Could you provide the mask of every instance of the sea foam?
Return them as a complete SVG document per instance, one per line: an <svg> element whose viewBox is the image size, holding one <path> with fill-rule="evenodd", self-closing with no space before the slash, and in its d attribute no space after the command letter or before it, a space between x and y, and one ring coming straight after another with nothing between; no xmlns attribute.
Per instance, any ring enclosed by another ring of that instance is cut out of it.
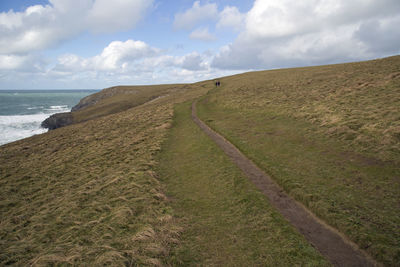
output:
<svg viewBox="0 0 400 267"><path fill-rule="evenodd" d="M51 115L60 112L65 112L69 111L68 106L55 106L49 108L50 113L45 113L25 115L20 115L0 116L0 145L8 143L21 139L35 135L47 132L47 129L41 128L41 122L43 121Z"/></svg>
<svg viewBox="0 0 400 267"><path fill-rule="evenodd" d="M8 143L34 135L47 132L47 129L41 128L41 124L45 119L54 114L70 111L72 106L77 104L79 100L96 91L86 90L79 91L73 90L21 90L17 91L13 90L0 90L0 145Z"/></svg>
<svg viewBox="0 0 400 267"><path fill-rule="evenodd" d="M66 109L68 112L68 106L66 105L57 105L55 106L51 106L48 108L43 110L48 111L61 112L65 112Z"/></svg>
<svg viewBox="0 0 400 267"><path fill-rule="evenodd" d="M18 115L4 116L0 116L0 134L1 132L0 141L0 145L4 144L24 138L37 134L45 133L48 130L40 127L41 122L46 119L50 115L46 114L34 114L32 115Z"/></svg>

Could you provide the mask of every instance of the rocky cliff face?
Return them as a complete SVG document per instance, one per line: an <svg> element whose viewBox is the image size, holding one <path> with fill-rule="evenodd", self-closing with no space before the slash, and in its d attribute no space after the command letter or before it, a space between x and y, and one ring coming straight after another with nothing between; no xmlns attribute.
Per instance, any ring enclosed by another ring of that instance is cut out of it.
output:
<svg viewBox="0 0 400 267"><path fill-rule="evenodd" d="M134 94L137 92L134 90L129 90L123 91L120 86L116 86L114 87L106 88L101 91L91 95L87 96L80 100L80 102L71 109L72 112L76 111L81 110L94 105L104 99L109 98L117 94L123 93L127 94Z"/></svg>
<svg viewBox="0 0 400 267"><path fill-rule="evenodd" d="M104 98L109 96L109 94L101 94L100 92L85 97L81 99L79 103L73 107L72 106L71 112L61 113L54 114L52 115L41 123L41 127L51 130L52 130L69 125L74 123L73 118L72 112L74 112L96 104L98 101Z"/></svg>
<svg viewBox="0 0 400 267"><path fill-rule="evenodd" d="M70 112L66 113L54 114L41 123L42 127L52 130L58 128L72 124L78 123L119 112L123 111L136 106L141 105L147 102L155 99L163 95L168 95L169 91L173 91L181 85L156 85L154 86L116 86L104 89L101 91L81 99L79 103L72 108Z"/></svg>
<svg viewBox="0 0 400 267"><path fill-rule="evenodd" d="M51 130L65 126L69 125L73 123L73 117L70 111L65 113L59 113L52 115L41 123L41 127Z"/></svg>
<svg viewBox="0 0 400 267"><path fill-rule="evenodd" d="M79 103L73 107L72 106L71 112L77 111L96 104L98 102L103 99L111 96L111 95L104 92L108 89L106 89L102 91L85 97L79 101Z"/></svg>

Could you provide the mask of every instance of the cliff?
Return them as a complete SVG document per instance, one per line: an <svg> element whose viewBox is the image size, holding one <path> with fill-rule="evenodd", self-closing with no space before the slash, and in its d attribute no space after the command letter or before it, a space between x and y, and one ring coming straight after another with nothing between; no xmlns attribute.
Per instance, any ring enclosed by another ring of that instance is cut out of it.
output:
<svg viewBox="0 0 400 267"><path fill-rule="evenodd" d="M71 112L54 114L42 122L41 126L50 130L86 121L108 115L124 111L143 104L156 98L167 95L176 91L178 87L185 87L181 85L157 85L153 86L117 86L104 89L101 91L83 98L78 104L71 109Z"/></svg>
<svg viewBox="0 0 400 267"><path fill-rule="evenodd" d="M73 117L70 111L65 113L60 113L54 114L52 115L41 123L41 127L51 130L72 124L73 122Z"/></svg>

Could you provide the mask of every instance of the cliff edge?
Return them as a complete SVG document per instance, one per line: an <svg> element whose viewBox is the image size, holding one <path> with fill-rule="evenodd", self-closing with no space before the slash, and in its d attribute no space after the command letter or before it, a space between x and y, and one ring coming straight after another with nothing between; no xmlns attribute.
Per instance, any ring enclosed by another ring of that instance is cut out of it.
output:
<svg viewBox="0 0 400 267"><path fill-rule="evenodd" d="M41 123L41 127L44 128L51 130L72 124L73 122L73 117L71 113L72 112L67 112L63 113L57 113L52 115Z"/></svg>
<svg viewBox="0 0 400 267"><path fill-rule="evenodd" d="M159 97L167 95L177 90L177 88L184 87L184 85L176 85L173 84L169 85L139 86L117 86L104 89L96 93L83 98L78 104L71 108L71 112L59 113L52 115L41 123L41 127L51 130L77 123L124 111L143 104Z"/></svg>

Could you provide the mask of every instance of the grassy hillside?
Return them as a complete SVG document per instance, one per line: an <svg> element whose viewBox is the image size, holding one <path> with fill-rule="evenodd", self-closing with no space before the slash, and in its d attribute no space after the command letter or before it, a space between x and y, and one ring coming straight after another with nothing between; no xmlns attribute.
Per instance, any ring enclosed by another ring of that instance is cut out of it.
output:
<svg viewBox="0 0 400 267"><path fill-rule="evenodd" d="M170 244L176 241L181 229L169 213L170 208L154 171L155 157L168 130L172 119L174 103L197 97L208 90L193 84L190 91L182 87L174 94L122 112L62 128L0 147L0 265L16 264L21 266L30 265L74 264L85 265L159 265L169 254Z"/></svg>
<svg viewBox="0 0 400 267"><path fill-rule="evenodd" d="M73 264L78 265L145 265L149 266L191 264L221 265L260 264L273 263L279 265L307 263L326 266L330 264L268 204L266 198L253 187L239 171L190 120L190 102L214 87L212 81L196 84L179 86L167 96L154 98L146 103L124 111L115 113L115 109L109 109L110 114L59 129L0 147L0 264L35 265ZM117 93L102 101L120 103L115 99L121 99L121 95ZM173 118L175 104L189 100L188 104L179 106ZM199 151L184 150L194 146L201 146ZM187 199L196 192L197 198ZM163 141L163 151L159 153Z"/></svg>
<svg viewBox="0 0 400 267"><path fill-rule="evenodd" d="M347 235L377 259L389 265L400 265L400 164L400 56L384 59L366 62L315 67L256 72L222 78L220 87L209 92L207 98L198 105L200 117L212 127L225 136L269 174L289 193L307 206L316 214Z"/></svg>
<svg viewBox="0 0 400 267"><path fill-rule="evenodd" d="M82 100L80 109L72 113L74 124L0 147L0 265L149 265L310 265L330 265L269 204L267 200L190 120L190 102L201 97L197 112L202 119L232 142L269 174L292 196L306 205L316 214L348 236L379 261L389 265L400 265L400 172L398 167L400 163L400 56L375 61L338 65L247 73L219 79L222 87L215 88L212 81L175 85L112 87Z"/></svg>
<svg viewBox="0 0 400 267"><path fill-rule="evenodd" d="M259 191L255 187L217 146L191 119L191 102L176 106L172 128L160 154L158 172L162 182L166 185L167 196L171 199L171 206L177 219L183 227L180 243L175 246L167 263L173 266L291 266L297 265L320 266L331 265L299 234L287 222L268 202L267 198Z"/></svg>
<svg viewBox="0 0 400 267"><path fill-rule="evenodd" d="M108 88L82 99L78 106L81 106L79 110L72 112L73 116L73 121L77 123L119 112L135 107L157 98L165 97L171 94L172 95L178 90L184 90L189 88L188 85L182 85L172 84L170 85L138 86L120 86Z"/></svg>

